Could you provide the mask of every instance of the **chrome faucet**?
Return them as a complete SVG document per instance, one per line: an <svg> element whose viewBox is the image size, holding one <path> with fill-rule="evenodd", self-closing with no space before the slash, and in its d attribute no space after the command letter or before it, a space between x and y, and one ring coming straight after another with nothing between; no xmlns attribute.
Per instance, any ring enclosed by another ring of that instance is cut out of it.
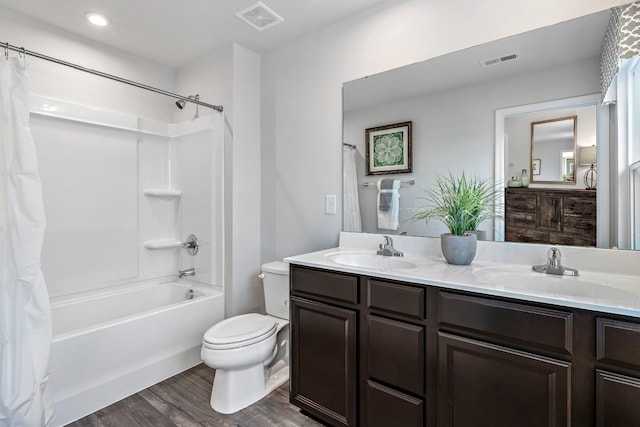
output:
<svg viewBox="0 0 640 427"><path fill-rule="evenodd" d="M561 268L561 255L560 250L554 247L552 247L548 252L548 260L547 265L549 269L551 269L556 270Z"/></svg>
<svg viewBox="0 0 640 427"><path fill-rule="evenodd" d="M179 269L178 277L181 278L185 277L186 276L195 276L195 269L193 268L188 268L190 269L180 270Z"/></svg>
<svg viewBox="0 0 640 427"><path fill-rule="evenodd" d="M576 269L565 267L561 265L561 254L559 248L553 247L548 250L547 256L548 260L546 265L536 265L532 266L532 271L542 273L558 275L571 276L578 276L578 272Z"/></svg>
<svg viewBox="0 0 640 427"><path fill-rule="evenodd" d="M402 257L404 254L393 246L393 242L390 236L384 235L385 240L384 244L380 244L377 253L378 255L389 256L393 256Z"/></svg>

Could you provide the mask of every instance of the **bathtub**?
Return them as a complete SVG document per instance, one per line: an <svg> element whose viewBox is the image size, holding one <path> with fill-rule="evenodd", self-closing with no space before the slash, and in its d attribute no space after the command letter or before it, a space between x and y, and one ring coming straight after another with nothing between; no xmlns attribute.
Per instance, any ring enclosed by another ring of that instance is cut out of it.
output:
<svg viewBox="0 0 640 427"><path fill-rule="evenodd" d="M62 426L200 363L200 348L203 334L210 326L224 318L224 297L220 287L170 278L119 286L87 294L51 299L53 331L50 368L50 386L56 409L55 426Z"/></svg>

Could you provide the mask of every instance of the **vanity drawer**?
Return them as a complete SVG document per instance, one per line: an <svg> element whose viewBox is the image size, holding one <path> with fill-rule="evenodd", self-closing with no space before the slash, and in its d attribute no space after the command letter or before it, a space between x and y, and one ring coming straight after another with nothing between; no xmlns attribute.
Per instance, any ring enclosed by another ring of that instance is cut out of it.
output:
<svg viewBox="0 0 640 427"><path fill-rule="evenodd" d="M537 231L532 228L535 228L535 219L532 224L528 225L531 228L526 228L510 227L507 225L505 233L505 241L511 241L533 243L547 243L549 240L549 233L544 231Z"/></svg>
<svg viewBox="0 0 640 427"><path fill-rule="evenodd" d="M595 191L593 196L584 195L581 197L565 197L563 201L563 208L565 217L570 216L582 218L595 219L596 217L596 204Z"/></svg>
<svg viewBox="0 0 640 427"><path fill-rule="evenodd" d="M596 355L598 361L606 363L620 365L640 371L640 323L635 323L602 318L598 318L596 321L597 346Z"/></svg>
<svg viewBox="0 0 640 427"><path fill-rule="evenodd" d="M367 280L368 296L367 304L369 309L421 320L425 319L426 314L425 301L426 288L395 283L371 278Z"/></svg>
<svg viewBox="0 0 640 427"><path fill-rule="evenodd" d="M293 294L307 295L326 298L326 299L354 304L359 304L359 283L358 276L350 275L343 273L335 273L327 271L308 268L292 265L290 272L290 278L291 290Z"/></svg>
<svg viewBox="0 0 640 427"><path fill-rule="evenodd" d="M562 354L573 354L572 334L573 324L573 316L571 312L533 306L481 297L457 294L441 291L439 295L439 310L438 319L440 326L453 328L511 343L518 343L531 348L539 348Z"/></svg>
<svg viewBox="0 0 640 427"><path fill-rule="evenodd" d="M510 212L508 216L505 220L508 227L521 227L534 229L536 224L536 216L535 212L519 212Z"/></svg>
<svg viewBox="0 0 640 427"><path fill-rule="evenodd" d="M410 324L373 315L368 315L367 320L368 342L367 346L368 368L369 377L384 383L418 394L424 394L425 376L425 328L421 326Z"/></svg>
<svg viewBox="0 0 640 427"><path fill-rule="evenodd" d="M563 218L563 233L571 233L588 236L595 235L596 222L594 218L566 215Z"/></svg>
<svg viewBox="0 0 640 427"><path fill-rule="evenodd" d="M553 245L590 246L596 246L596 238L588 236L588 232L583 232L585 237L581 237L576 235L556 233L550 233L548 243Z"/></svg>
<svg viewBox="0 0 640 427"><path fill-rule="evenodd" d="M535 214L536 210L537 202L537 197L535 193L527 193L521 190L520 191L516 190L506 189L506 205L509 210L513 212L518 212L531 213Z"/></svg>

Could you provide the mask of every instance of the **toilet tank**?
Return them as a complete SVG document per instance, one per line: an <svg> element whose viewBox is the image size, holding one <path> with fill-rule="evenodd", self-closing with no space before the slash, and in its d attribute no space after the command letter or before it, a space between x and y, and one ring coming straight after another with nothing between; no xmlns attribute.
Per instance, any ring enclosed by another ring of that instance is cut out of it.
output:
<svg viewBox="0 0 640 427"><path fill-rule="evenodd" d="M262 265L263 284L265 300L266 313L275 317L285 319L289 319L289 264L281 261L274 261Z"/></svg>

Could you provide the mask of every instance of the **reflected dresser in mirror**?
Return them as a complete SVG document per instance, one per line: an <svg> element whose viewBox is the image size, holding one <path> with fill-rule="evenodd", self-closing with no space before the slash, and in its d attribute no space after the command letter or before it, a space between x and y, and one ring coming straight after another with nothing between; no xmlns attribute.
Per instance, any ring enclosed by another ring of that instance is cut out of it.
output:
<svg viewBox="0 0 640 427"><path fill-rule="evenodd" d="M592 190L533 188L505 188L505 241L584 246L596 246L596 191Z"/></svg>

